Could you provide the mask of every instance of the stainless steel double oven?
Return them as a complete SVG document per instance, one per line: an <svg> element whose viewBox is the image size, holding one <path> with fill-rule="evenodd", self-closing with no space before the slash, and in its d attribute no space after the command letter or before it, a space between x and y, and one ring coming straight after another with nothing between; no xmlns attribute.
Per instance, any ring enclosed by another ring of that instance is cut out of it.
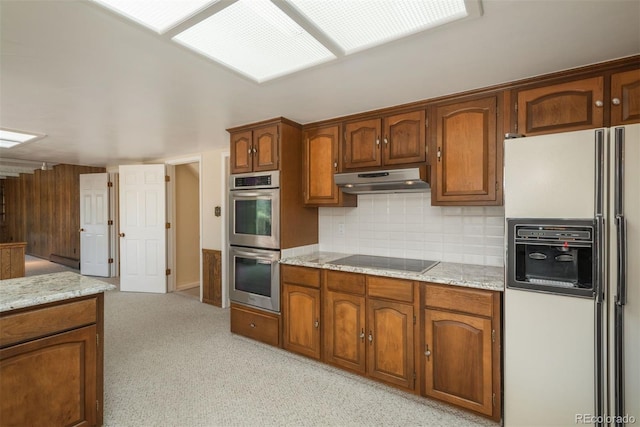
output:
<svg viewBox="0 0 640 427"><path fill-rule="evenodd" d="M230 217L229 224L229 253L230 299L236 302L275 312L280 312L280 286L279 273L280 247L280 194L279 171L231 175L229 194Z"/></svg>

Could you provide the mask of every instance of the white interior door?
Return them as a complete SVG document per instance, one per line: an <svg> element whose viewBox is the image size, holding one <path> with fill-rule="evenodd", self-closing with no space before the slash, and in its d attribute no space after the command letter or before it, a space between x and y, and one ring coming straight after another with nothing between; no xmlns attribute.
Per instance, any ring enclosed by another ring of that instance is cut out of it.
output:
<svg viewBox="0 0 640 427"><path fill-rule="evenodd" d="M109 208L108 173L95 173L93 174L80 174L80 181L80 264L81 274L95 276L109 277L109 236L108 231Z"/></svg>
<svg viewBox="0 0 640 427"><path fill-rule="evenodd" d="M120 244L121 266L120 291L167 293L166 266L166 216L165 212L166 198L165 165L161 165L128 165L119 167L120 183Z"/></svg>

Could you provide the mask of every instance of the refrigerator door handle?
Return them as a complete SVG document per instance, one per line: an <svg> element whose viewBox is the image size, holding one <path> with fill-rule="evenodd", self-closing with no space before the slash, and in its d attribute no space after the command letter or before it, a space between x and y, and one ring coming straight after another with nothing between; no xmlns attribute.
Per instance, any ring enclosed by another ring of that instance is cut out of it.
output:
<svg viewBox="0 0 640 427"><path fill-rule="evenodd" d="M618 253L617 258L617 287L616 304L622 306L627 303L627 252L627 243L626 220L623 215L616 216L617 240L618 247L617 250Z"/></svg>

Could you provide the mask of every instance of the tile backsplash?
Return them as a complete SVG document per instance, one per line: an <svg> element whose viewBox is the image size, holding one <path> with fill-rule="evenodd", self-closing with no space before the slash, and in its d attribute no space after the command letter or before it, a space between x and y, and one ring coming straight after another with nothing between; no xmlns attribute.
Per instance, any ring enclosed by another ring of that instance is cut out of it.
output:
<svg viewBox="0 0 640 427"><path fill-rule="evenodd" d="M319 250L326 251L433 260L503 267L504 263L504 208L500 206L482 207L452 207L430 206L431 193L417 193L359 195L357 208L319 208Z"/></svg>

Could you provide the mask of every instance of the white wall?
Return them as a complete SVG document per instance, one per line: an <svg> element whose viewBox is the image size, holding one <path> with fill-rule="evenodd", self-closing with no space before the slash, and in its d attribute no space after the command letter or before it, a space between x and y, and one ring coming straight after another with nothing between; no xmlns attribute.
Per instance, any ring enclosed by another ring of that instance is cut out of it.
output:
<svg viewBox="0 0 640 427"><path fill-rule="evenodd" d="M321 251L339 252L433 260L495 266L503 267L504 241L504 210L503 206L489 207L449 207L431 206L430 199L431 193L358 195L358 208L319 208L319 246Z"/></svg>

